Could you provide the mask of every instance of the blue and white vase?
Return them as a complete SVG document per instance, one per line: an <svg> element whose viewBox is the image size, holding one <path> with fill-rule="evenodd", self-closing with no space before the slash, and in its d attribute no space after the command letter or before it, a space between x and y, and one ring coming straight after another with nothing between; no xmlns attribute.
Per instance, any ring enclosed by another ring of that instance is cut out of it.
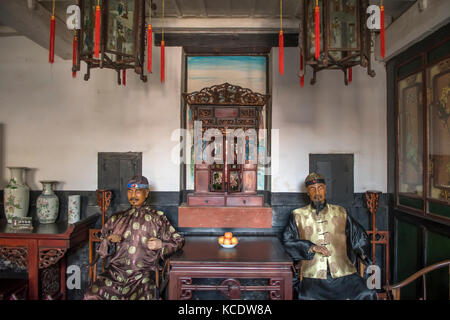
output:
<svg viewBox="0 0 450 320"><path fill-rule="evenodd" d="M8 184L4 189L4 204L5 214L8 223L12 223L12 217L26 217L28 213L29 205L30 189L25 183L23 177L24 177L24 173L27 168L21 167L9 167L11 174L11 178Z"/></svg>
<svg viewBox="0 0 450 320"><path fill-rule="evenodd" d="M41 224L47 224L54 223L58 217L59 209L59 200L53 190L53 185L57 183L57 181L52 181L40 181L43 186L43 191L41 195L37 199L36 207L37 209L37 215L39 220Z"/></svg>

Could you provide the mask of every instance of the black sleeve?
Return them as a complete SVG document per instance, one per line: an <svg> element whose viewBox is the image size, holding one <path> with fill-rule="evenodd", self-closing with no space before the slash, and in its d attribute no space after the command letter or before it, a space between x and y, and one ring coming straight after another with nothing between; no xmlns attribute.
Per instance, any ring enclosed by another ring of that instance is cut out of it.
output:
<svg viewBox="0 0 450 320"><path fill-rule="evenodd" d="M282 235L282 243L287 253L291 256L294 261L305 260L310 260L314 258L315 253L309 252L310 247L315 244L308 240L300 240L300 236L298 230L295 220L295 218L292 213Z"/></svg>
<svg viewBox="0 0 450 320"><path fill-rule="evenodd" d="M371 257L371 247L370 240L367 234L364 229L351 215L347 213L346 231L347 237L347 242L352 252L351 256L360 258L366 266L372 264Z"/></svg>

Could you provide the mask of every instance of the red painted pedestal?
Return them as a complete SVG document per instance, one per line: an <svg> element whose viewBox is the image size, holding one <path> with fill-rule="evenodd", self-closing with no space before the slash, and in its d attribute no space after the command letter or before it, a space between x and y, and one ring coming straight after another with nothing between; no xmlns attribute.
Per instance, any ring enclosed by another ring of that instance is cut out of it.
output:
<svg viewBox="0 0 450 320"><path fill-rule="evenodd" d="M178 209L178 226L181 227L204 228L272 228L272 207L204 207L180 206Z"/></svg>

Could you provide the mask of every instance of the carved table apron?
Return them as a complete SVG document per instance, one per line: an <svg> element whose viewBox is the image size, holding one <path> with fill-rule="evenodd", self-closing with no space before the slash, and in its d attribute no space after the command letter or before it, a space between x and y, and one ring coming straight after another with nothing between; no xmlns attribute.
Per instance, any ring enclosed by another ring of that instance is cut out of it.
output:
<svg viewBox="0 0 450 320"><path fill-rule="evenodd" d="M283 247L277 237L239 237L239 243L235 248L229 249L221 248L217 241L217 237L201 236L186 236L183 250L170 257L169 300L192 299L192 291L201 291L218 290L229 299L240 299L242 291L268 291L270 299L278 299L292 300L292 260L285 252ZM225 279L218 285L207 285L193 284L194 278L214 278ZM255 286L241 285L239 279L268 279L267 285L259 285Z"/></svg>
<svg viewBox="0 0 450 320"><path fill-rule="evenodd" d="M88 228L93 225L99 216L95 215L68 226L66 221L45 225L38 224L32 231L15 231L6 222L6 220L0 220L0 257L10 261L15 264L28 270L28 299L32 300L36 300L46 295L60 292L65 300L66 292L65 276L66 268L65 253L70 249L80 244L88 239ZM39 288L41 284L41 297Z"/></svg>

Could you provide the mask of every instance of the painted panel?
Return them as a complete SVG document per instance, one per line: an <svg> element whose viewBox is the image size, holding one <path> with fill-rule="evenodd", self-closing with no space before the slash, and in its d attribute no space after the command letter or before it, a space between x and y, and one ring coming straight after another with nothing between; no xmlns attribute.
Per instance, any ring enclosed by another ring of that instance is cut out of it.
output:
<svg viewBox="0 0 450 320"><path fill-rule="evenodd" d="M189 56L187 59L187 92L199 91L205 87L209 87L227 82L231 84L240 86L262 94L266 93L267 56ZM193 158L194 147L192 143L192 149L188 154L186 170L186 188L190 190L194 189L194 173ZM258 190L264 190L264 170L263 166L258 166ZM187 121L187 127L193 140L193 117L191 109L188 107L187 114L189 118ZM265 139L261 136L258 152L265 152ZM265 128L265 115L266 107L263 108L263 119L260 119L260 128ZM234 111L222 109L219 113Z"/></svg>

